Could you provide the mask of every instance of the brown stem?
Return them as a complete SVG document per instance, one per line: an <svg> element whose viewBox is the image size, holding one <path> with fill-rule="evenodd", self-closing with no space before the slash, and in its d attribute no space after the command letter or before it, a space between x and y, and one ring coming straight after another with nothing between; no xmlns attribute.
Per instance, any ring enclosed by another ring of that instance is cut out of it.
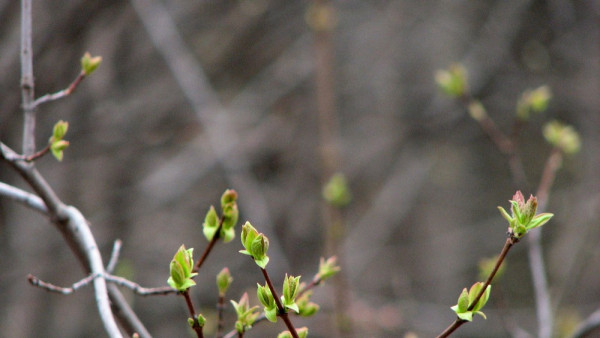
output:
<svg viewBox="0 0 600 338"><path fill-rule="evenodd" d="M207 258L212 249L220 237L220 234L222 227L224 219L224 216L221 216L219 223L219 224L215 233L209 244L205 249L202 255L196 263L192 272L196 273L196 271L197 273Z"/></svg>
<svg viewBox="0 0 600 338"><path fill-rule="evenodd" d="M223 335L224 325L224 321L225 299L224 295L219 295L219 297L217 305L217 317L218 319L217 324L217 328L215 336L218 338L221 338Z"/></svg>
<svg viewBox="0 0 600 338"><path fill-rule="evenodd" d="M495 276L501 265L505 259L508 252L512 246L518 242L518 239L510 235L507 239L501 252L492 271L488 277L482 288L469 306L467 310L471 312L479 300L483 295L488 287ZM461 319L457 317L455 321L442 332L437 338L442 338L450 336L451 334L463 324L468 321Z"/></svg>
<svg viewBox="0 0 600 338"><path fill-rule="evenodd" d="M51 94L47 94L37 99L33 102L33 106L36 107L44 103L57 100L63 98L72 94L77 87L82 81L86 77L85 72L81 71L76 78L67 88L55 93Z"/></svg>
<svg viewBox="0 0 600 338"><path fill-rule="evenodd" d="M295 328L291 322L288 315L279 298L274 287L273 286L271 281L266 270L266 269L261 268L262 273L275 301L276 305L278 309L278 314L284 321L288 329L294 338L299 338Z"/></svg>
<svg viewBox="0 0 600 338"><path fill-rule="evenodd" d="M542 175L538 189L536 195L538 202L538 210L544 210L548 199L550 189L554 182L556 174L562 163L562 153L559 148L554 148L551 153L546 162Z"/></svg>
<svg viewBox="0 0 600 338"><path fill-rule="evenodd" d="M199 338L203 338L203 328L200 326L196 317L195 310L191 300L191 297L189 295L189 289L181 293L184 297L190 314L193 320L193 325L192 327L196 333L197 337Z"/></svg>

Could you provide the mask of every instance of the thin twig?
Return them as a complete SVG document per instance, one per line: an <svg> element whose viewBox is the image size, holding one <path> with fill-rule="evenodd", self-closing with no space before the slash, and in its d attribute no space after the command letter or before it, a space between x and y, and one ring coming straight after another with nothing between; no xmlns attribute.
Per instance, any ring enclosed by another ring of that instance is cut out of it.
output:
<svg viewBox="0 0 600 338"><path fill-rule="evenodd" d="M329 0L314 0L309 10L308 23L313 32L315 60L315 89L319 134L320 159L322 168L321 177L323 187L341 167L341 158L339 146L339 126L336 103L334 32L337 23L336 10L333 3ZM334 333L336 337L353 335L353 330L348 312L350 300L350 295L348 291L348 282L344 266L345 258L340 248L346 232L343 215L340 208L322 200L322 216L325 232L325 249L327 255L337 255L342 270L333 281L334 285L333 309L334 317Z"/></svg>
<svg viewBox="0 0 600 338"><path fill-rule="evenodd" d="M217 305L217 328L215 336L216 338L220 338L223 337L224 323L225 298L224 295L219 295L219 297Z"/></svg>
<svg viewBox="0 0 600 338"><path fill-rule="evenodd" d="M41 288L47 291L59 293L64 295L68 295L73 293L81 288L90 284L96 276L90 275L79 281L75 283L70 287L62 287L43 281L31 274L29 274L27 278L30 283L34 286Z"/></svg>
<svg viewBox="0 0 600 338"><path fill-rule="evenodd" d="M39 158L40 158L49 152L50 150L51 145L49 143L46 147L41 150L30 155L18 155L13 157L12 160L19 161L23 161L30 162L34 161Z"/></svg>
<svg viewBox="0 0 600 338"><path fill-rule="evenodd" d="M544 338L548 338L552 336L553 320L553 316L547 279L545 269L541 244L541 233L540 229L535 229L529 234L528 239L529 248L528 252L534 292L535 294L536 310L538 322L538 336ZM562 162L562 152L555 147L547 159L536 195L538 202L538 210L544 211L547 203L551 186L553 185L556 173Z"/></svg>
<svg viewBox="0 0 600 338"><path fill-rule="evenodd" d="M48 211L42 199L37 196L33 194L2 182L0 182L0 196L9 198L47 216Z"/></svg>
<svg viewBox="0 0 600 338"><path fill-rule="evenodd" d="M542 338L548 338L552 336L553 318L544 261L541 244L541 231L537 229L528 234L528 249L529 263L534 289L538 327L538 336ZM508 158L509 168L515 184L528 188L529 184L524 171L522 161L516 151L516 140L512 140L502 132L487 114L480 119L476 119L501 153L505 154ZM562 153L557 149L553 149L545 165L536 196L538 200L538 210L544 210L548 197L550 189L554 181L555 175L562 162ZM467 109L476 100L468 93L460 97ZM521 126L515 123L512 136L516 137Z"/></svg>
<svg viewBox="0 0 600 338"><path fill-rule="evenodd" d="M116 239L113 245L113 250L112 250L110 258L106 268L106 272L109 274L112 274L117 265L121 247L122 247L122 242L120 239Z"/></svg>
<svg viewBox="0 0 600 338"><path fill-rule="evenodd" d="M497 272L505 259L508 252L512 247L519 240L510 234L506 241L493 269L479 292L466 310L471 312L485 292L487 288L491 283ZM443 338L447 337L451 334L463 324L469 321L464 320L457 317L455 321L440 334L436 338Z"/></svg>
<svg viewBox="0 0 600 338"><path fill-rule="evenodd" d="M220 237L220 233L223 225L224 217L222 214L219 221L219 224L213 237L209 243L209 244L205 249L203 253L196 263L192 272L196 273L197 272L198 272L201 267L206 260L209 254L212 250L212 249Z"/></svg>
<svg viewBox="0 0 600 338"><path fill-rule="evenodd" d="M24 163L7 160L9 164L21 175L44 202L47 208L50 218L57 227L83 266L86 273L98 276L104 275L104 267L98 246L87 222L79 210L73 207L63 204L54 191L31 162ZM32 39L32 0L21 0L21 6L21 81L22 101L24 116L23 143L23 154L27 156L32 155L35 151L35 127L36 121L34 101L34 85ZM95 299L102 322L107 333L111 337L122 337L122 336L111 310L105 278L99 277L93 279ZM16 155L12 150L1 143L0 155L3 159L7 159L6 155Z"/></svg>
<svg viewBox="0 0 600 338"><path fill-rule="evenodd" d="M191 298L189 295L189 289L188 289L181 293L184 297L190 314L193 321L193 323L192 327L194 330L198 338L203 338L203 329L199 324L196 315L194 307L192 303Z"/></svg>
<svg viewBox="0 0 600 338"><path fill-rule="evenodd" d="M81 71L76 78L67 88L55 93L51 94L47 94L35 100L33 103L34 108L44 103L57 100L63 98L72 94L77 87L86 76L84 71Z"/></svg>
<svg viewBox="0 0 600 338"><path fill-rule="evenodd" d="M579 324L572 336L572 338L581 338L585 337L590 336L589 334L600 327L600 309L594 312L589 316L583 322Z"/></svg>
<svg viewBox="0 0 600 338"><path fill-rule="evenodd" d="M121 286L125 287L131 290L135 293L142 296L159 295L166 295L176 293L179 291L167 286L163 287L148 288L140 286L140 285L125 278L113 275L107 274L103 276L107 281L115 284Z"/></svg>
<svg viewBox="0 0 600 338"><path fill-rule="evenodd" d="M266 270L266 269L261 268L261 272L262 272L266 282L271 292L275 302L278 309L278 314L284 321L293 338L299 338L295 328L290 320L287 312L283 306L272 283Z"/></svg>
<svg viewBox="0 0 600 338"><path fill-rule="evenodd" d="M23 154L29 156L35 152L35 127L36 121L34 101L34 86L33 63L32 36L32 0L21 0L22 7L21 20L21 80L22 104L24 115L23 144Z"/></svg>

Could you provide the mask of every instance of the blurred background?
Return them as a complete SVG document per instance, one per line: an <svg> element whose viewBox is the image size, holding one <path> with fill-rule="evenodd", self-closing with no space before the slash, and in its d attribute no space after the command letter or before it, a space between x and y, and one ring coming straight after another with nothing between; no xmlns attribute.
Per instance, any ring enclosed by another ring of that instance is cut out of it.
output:
<svg viewBox="0 0 600 338"><path fill-rule="evenodd" d="M317 270L319 258L329 254L326 243L327 213L321 196L322 182L334 169L345 173L354 199L336 217L346 228L335 250L344 259L346 307L356 337L436 336L456 318L451 310L461 290L477 280L479 260L499 254L506 237L506 223L495 206L505 207L517 188L533 194L551 148L544 140L540 128L552 118L574 125L582 137L582 152L564 159L546 209L557 216L544 227L542 242L558 336L562 336L600 306L600 233L598 229L600 120L600 1L526 0L468 1L332 1L330 11L319 12L311 1L259 0L222 1L90 0L82 1L36 1L33 8L36 96L62 90L78 75L80 58L85 51L104 57L101 67L68 98L39 107L37 145L42 148L59 118L71 123L67 138L71 143L61 164L48 155L37 166L64 201L79 208L88 219L106 261L116 238L124 240L118 272L145 286L166 286L169 261L182 242L199 254L207 244L200 230L204 215L228 187L239 192L240 221L249 220L271 240L269 271L279 286L286 272L309 280ZM54 284L68 286L85 276L58 232L47 219L11 201L0 198L0 332L3 337L81 337L104 336L90 287L65 297L31 287L26 280L28 272ZM533 117L521 133L519 150L533 191L514 185L506 159L458 103L438 92L434 80L435 71L460 61L467 69L470 88L502 130L509 132L521 92L547 83L554 95L547 112ZM535 337L537 328L525 240L508 253L506 272L496 284L485 310L489 320L479 318L457 331L456 337ZM19 151L22 134L19 49L20 3L3 0L0 4L0 140ZM200 311L214 323L215 273L228 265L235 280L227 296L237 300L245 290L254 296L256 282L262 281L260 272L240 251L239 235L233 243L216 246L192 293ZM122 290L152 334L157 337L185 337L187 312L182 298L173 296L141 297ZM297 326L308 326L312 337L331 337L335 292L330 281L312 296L323 307L317 317L292 319ZM23 181L4 163L0 164L0 181L27 189ZM247 337L275 336L285 326L260 324ZM233 328L233 308L227 308L227 329Z"/></svg>

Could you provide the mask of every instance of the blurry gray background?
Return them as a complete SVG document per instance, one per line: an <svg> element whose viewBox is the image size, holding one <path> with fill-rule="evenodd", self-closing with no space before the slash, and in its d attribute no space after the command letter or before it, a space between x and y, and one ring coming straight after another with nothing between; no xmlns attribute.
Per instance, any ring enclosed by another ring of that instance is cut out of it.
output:
<svg viewBox="0 0 600 338"><path fill-rule="evenodd" d="M411 331L424 338L438 334L456 318L451 310L461 289L476 281L478 260L499 254L505 239L506 225L495 206L506 206L515 190L506 161L460 105L438 93L432 74L456 61L468 68L471 88L503 130L509 131L518 97L526 89L548 84L555 95L546 114L533 118L520 137L525 169L535 187L550 149L540 133L543 122L554 117L577 127L584 143L580 154L565 159L547 206L557 216L544 227L543 240L548 276L560 326L564 328L600 307L600 250L598 243L600 88L600 1L442 1L338 1L334 2L339 20L333 39L336 54L335 75L342 166L355 198L344 211L347 230L342 252L348 263L350 310L358 337L395 337ZM104 57L101 67L68 98L39 107L38 146L42 147L57 119L68 120L70 145L61 164L49 156L37 162L40 170L65 202L76 206L87 216L107 261L114 239L122 238L121 273L146 286L166 285L169 260L182 242L199 254L206 245L200 227L205 213L227 187L236 189L240 196L241 221L249 220L271 239L269 270L279 286L284 273L301 274L307 281L315 273L324 246L321 210L321 170L315 97L313 36L304 18L310 2L277 0L211 1L88 1L36 1L34 7L34 61L37 97L66 87L79 71L79 60L85 51ZM64 297L31 287L25 279L28 272L58 285L69 285L84 277L78 263L48 220L10 201L0 199L0 332L3 337L87 337L104 335L89 288ZM506 273L496 285L486 310L488 321L479 318L458 330L456 337L507 337L522 329L535 336L536 324L525 241L509 253ZM20 150L21 132L19 46L20 4L15 0L0 2L0 139ZM237 300L245 290L253 294L261 273L240 254L239 236L233 243L216 247L192 291L203 313L213 320L216 299L215 274L226 265L236 278L228 296ZM123 291L155 337L187 336L183 299L172 296L142 298ZM314 299L323 306L320 316L293 321L309 327L312 337L327 337L330 328L331 288L331 283L315 291ZM24 183L5 163L0 163L0 180L26 189ZM248 337L274 336L284 325L258 325ZM227 328L234 323L230 307Z"/></svg>

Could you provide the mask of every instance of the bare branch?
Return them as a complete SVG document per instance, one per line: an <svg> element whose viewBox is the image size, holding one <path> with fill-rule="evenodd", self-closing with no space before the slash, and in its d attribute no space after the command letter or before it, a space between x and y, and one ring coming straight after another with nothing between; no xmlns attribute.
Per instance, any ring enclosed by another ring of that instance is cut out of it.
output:
<svg viewBox="0 0 600 338"><path fill-rule="evenodd" d="M106 268L106 272L110 274L111 273L113 272L116 267L120 253L120 250L122 246L122 242L120 239L116 239L114 243L112 253Z"/></svg>
<svg viewBox="0 0 600 338"><path fill-rule="evenodd" d="M86 76L84 71L81 71L76 78L67 88L55 93L51 94L47 94L35 100L33 103L34 108L44 103L57 100L63 98L72 94L77 87Z"/></svg>
<svg viewBox="0 0 600 338"><path fill-rule="evenodd" d="M595 330L600 327L600 308L594 312L578 326L575 332L572 336L572 338L581 338L585 337Z"/></svg>
<svg viewBox="0 0 600 338"><path fill-rule="evenodd" d="M143 287L138 284L127 279L122 277L107 274L103 277L109 282L121 286L128 288L137 294L142 296L157 295L162 295L173 294L178 292L177 290L170 287L166 287L147 288Z"/></svg>
<svg viewBox="0 0 600 338"><path fill-rule="evenodd" d="M34 286L39 287L46 290L46 291L59 293L64 295L68 295L73 293L79 289L90 284L90 283L95 277L94 275L90 275L87 277L75 283L70 287L61 287L41 280L33 275L29 274L27 278L30 283Z"/></svg>
<svg viewBox="0 0 600 338"><path fill-rule="evenodd" d="M20 189L4 183L0 181L0 196L6 197L22 204L28 207L45 215L47 215L48 211L42 199L35 195L26 191Z"/></svg>

